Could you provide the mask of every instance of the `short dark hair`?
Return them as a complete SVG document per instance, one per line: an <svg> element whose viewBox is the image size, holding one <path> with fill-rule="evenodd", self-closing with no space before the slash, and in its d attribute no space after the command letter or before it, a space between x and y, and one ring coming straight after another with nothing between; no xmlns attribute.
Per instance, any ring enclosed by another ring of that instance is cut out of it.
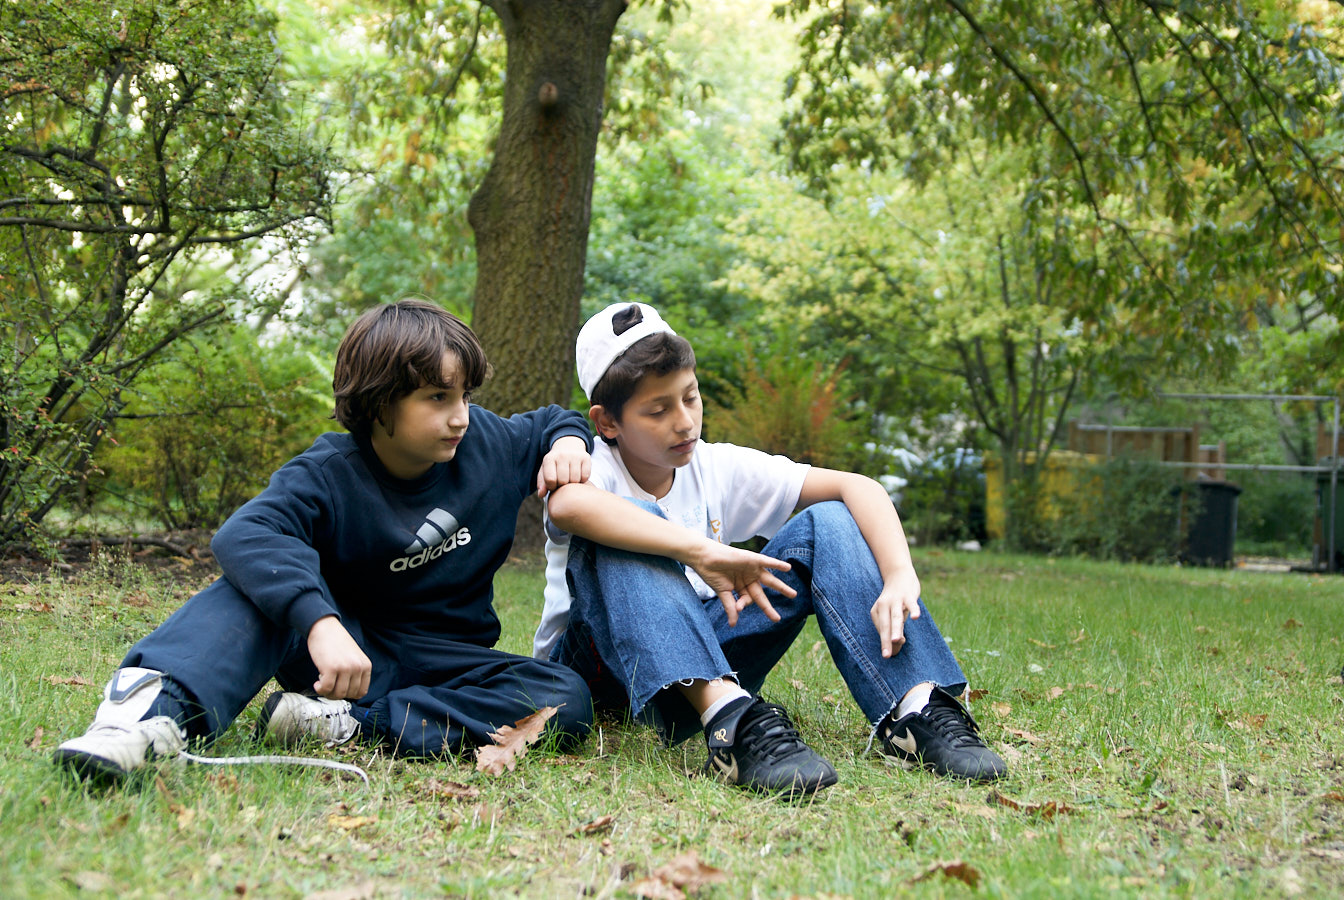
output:
<svg viewBox="0 0 1344 900"><path fill-rule="evenodd" d="M661 332L650 335L635 342L611 364L593 388L590 398L591 404L602 406L607 413L619 422L625 404L633 395L641 381L650 374L661 376L676 371L695 368L696 360L693 348L685 338L668 332ZM620 334L642 321L643 316L638 306L632 305L613 316L612 322L615 333ZM603 440L610 444L616 442L603 436Z"/></svg>
<svg viewBox="0 0 1344 900"><path fill-rule="evenodd" d="M422 300L406 299L367 310L349 326L338 348L333 375L334 417L352 433L367 436L394 402L427 384L446 387L443 360L444 352L452 353L460 362L465 391L477 389L492 372L478 338L463 321L440 307Z"/></svg>

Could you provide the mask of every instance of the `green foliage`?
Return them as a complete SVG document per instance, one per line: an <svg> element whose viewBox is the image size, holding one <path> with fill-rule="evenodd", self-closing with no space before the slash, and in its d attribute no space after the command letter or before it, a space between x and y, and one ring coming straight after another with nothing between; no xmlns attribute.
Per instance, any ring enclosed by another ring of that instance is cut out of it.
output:
<svg viewBox="0 0 1344 900"><path fill-rule="evenodd" d="M307 446L318 433L331 428L329 384L319 384L320 374L292 344L259 344L251 330L236 328L215 336L209 345L193 341L180 347L156 371L156 379L141 386L114 426L115 447L104 447L97 458L111 493L130 498L168 529L217 528L234 509L263 489L273 471Z"/></svg>
<svg viewBox="0 0 1344 900"><path fill-rule="evenodd" d="M730 442L823 467L851 471L858 469L866 455L862 448L868 437L867 421L856 416L844 383L844 364L829 366L817 359L791 351L786 341L775 341L762 360L749 345L743 348L742 389L727 389L724 395L707 400L705 431L708 440Z"/></svg>
<svg viewBox="0 0 1344 900"><path fill-rule="evenodd" d="M1018 481L1009 494L1015 544L1020 549L1066 556L1081 555L1103 560L1155 563L1176 561L1185 547L1180 524L1193 522L1199 515L1199 497L1180 470L1164 468L1148 460L1118 457L1090 466L1075 475L1077 481L1072 492L1046 500L1031 481Z"/></svg>
<svg viewBox="0 0 1344 900"><path fill-rule="evenodd" d="M304 99L279 77L272 35L276 20L249 0L111 3L106 0L74 0L63 4L0 4L0 82L10 86L0 98L0 188L4 214L0 219L0 410L0 543L32 535L43 518L84 476L92 454L127 400L126 393L176 340L231 314L263 313L279 301L264 278L249 277L318 226L332 198L332 158L305 120ZM268 235L279 239L263 248L255 239Z"/></svg>

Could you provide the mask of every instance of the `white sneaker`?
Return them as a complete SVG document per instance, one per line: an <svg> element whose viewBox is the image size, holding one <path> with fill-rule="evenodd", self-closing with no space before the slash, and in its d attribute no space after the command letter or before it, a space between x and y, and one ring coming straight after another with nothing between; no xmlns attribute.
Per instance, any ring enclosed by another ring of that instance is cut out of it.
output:
<svg viewBox="0 0 1344 900"><path fill-rule="evenodd" d="M300 693L276 691L267 698L258 720L257 733L261 739L291 747L308 737L323 741L327 747L333 747L344 743L352 738L358 729L358 724L350 714L351 704L347 701L308 696Z"/></svg>
<svg viewBox="0 0 1344 900"><path fill-rule="evenodd" d="M144 764L151 751L158 756L176 756L186 748L185 732L171 717L163 716L141 719L162 689L162 672L140 668L124 668L117 671L104 689L104 699L85 735L61 743L52 757L55 763L70 769L80 776L120 778Z"/></svg>

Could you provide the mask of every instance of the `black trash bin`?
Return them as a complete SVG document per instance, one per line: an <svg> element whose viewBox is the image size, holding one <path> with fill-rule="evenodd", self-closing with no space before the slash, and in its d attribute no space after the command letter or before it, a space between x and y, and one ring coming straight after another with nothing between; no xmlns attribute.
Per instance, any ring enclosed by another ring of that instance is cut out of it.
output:
<svg viewBox="0 0 1344 900"><path fill-rule="evenodd" d="M1317 503L1314 527L1313 562L1317 567L1337 572L1344 570L1344 472L1337 474L1332 506L1331 472L1319 472L1317 476ZM1332 466L1336 461L1329 457L1318 460L1318 466ZM1333 534L1330 527L1332 517L1334 525Z"/></svg>
<svg viewBox="0 0 1344 900"><path fill-rule="evenodd" d="M1242 490L1239 486L1227 482L1201 481L1196 485L1200 508L1190 523L1183 560L1194 565L1218 567L1228 567L1233 563L1238 497Z"/></svg>

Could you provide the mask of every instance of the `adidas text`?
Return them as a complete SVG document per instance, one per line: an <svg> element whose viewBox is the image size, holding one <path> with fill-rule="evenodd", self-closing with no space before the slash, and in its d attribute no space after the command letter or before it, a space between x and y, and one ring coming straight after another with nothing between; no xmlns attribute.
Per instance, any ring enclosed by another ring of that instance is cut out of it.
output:
<svg viewBox="0 0 1344 900"><path fill-rule="evenodd" d="M399 572L416 568L470 542L471 536L468 528L464 526L448 536L443 542L432 547L428 547L415 554L401 557L393 561L389 567L392 572Z"/></svg>

